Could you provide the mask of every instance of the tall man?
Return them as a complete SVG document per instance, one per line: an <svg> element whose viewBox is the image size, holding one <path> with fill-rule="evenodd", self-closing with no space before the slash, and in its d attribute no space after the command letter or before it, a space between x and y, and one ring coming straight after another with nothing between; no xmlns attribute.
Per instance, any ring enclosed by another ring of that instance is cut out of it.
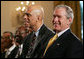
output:
<svg viewBox="0 0 84 59"><path fill-rule="evenodd" d="M44 16L44 11L42 7L38 5L33 5L29 6L26 12L27 15L28 13L28 19L26 20L24 20L30 24L30 28L32 28L33 32L28 35L24 42L23 47L22 55L19 57L26 58L41 58L42 57L47 44L49 39L54 35L54 32L49 29L45 26L43 22Z"/></svg>
<svg viewBox="0 0 84 59"><path fill-rule="evenodd" d="M45 55L43 56L46 58L82 58L83 56L83 46L80 40L72 33L70 29L70 25L72 24L74 16L73 13L72 9L68 6L64 5L60 5L56 6L56 7L53 14L53 22L52 22L54 26L55 30L58 35L58 38L53 39L54 41L51 45L51 47L50 45L46 51Z"/></svg>

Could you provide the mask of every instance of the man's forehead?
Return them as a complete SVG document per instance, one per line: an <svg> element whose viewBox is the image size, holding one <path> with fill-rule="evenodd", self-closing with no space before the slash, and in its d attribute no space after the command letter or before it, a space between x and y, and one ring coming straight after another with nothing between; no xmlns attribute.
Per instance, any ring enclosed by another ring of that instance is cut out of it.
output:
<svg viewBox="0 0 84 59"><path fill-rule="evenodd" d="M63 7L59 7L61 8L55 8L54 12L58 11L63 12L67 10Z"/></svg>
<svg viewBox="0 0 84 59"><path fill-rule="evenodd" d="M66 9L61 7L60 8L56 9L58 8L55 9L53 14L55 15L56 14L66 14Z"/></svg>
<svg viewBox="0 0 84 59"><path fill-rule="evenodd" d="M29 15L29 14L31 11L32 10L28 10L24 13L27 15Z"/></svg>
<svg viewBox="0 0 84 59"><path fill-rule="evenodd" d="M31 5L31 7L30 5L26 11L28 13L29 13L34 10L42 10L40 9L44 10L43 9L41 6L37 5Z"/></svg>
<svg viewBox="0 0 84 59"><path fill-rule="evenodd" d="M39 13L39 10L32 9L34 10L29 10L26 12L28 16L34 14L35 13Z"/></svg>
<svg viewBox="0 0 84 59"><path fill-rule="evenodd" d="M4 33L3 36L10 36L10 33Z"/></svg>

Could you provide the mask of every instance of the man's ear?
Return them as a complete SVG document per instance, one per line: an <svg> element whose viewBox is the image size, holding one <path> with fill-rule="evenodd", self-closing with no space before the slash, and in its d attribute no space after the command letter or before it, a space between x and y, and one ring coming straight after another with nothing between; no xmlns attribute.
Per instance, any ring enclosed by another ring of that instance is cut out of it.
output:
<svg viewBox="0 0 84 59"><path fill-rule="evenodd" d="M42 18L42 16L40 14L38 17L38 20L41 20Z"/></svg>
<svg viewBox="0 0 84 59"><path fill-rule="evenodd" d="M72 21L72 19L71 16L68 20L68 24L66 25L71 25Z"/></svg>
<svg viewBox="0 0 84 59"><path fill-rule="evenodd" d="M68 27L70 24L71 26L72 20L71 16L70 18L66 20L69 21L67 23Z"/></svg>
<svg viewBox="0 0 84 59"><path fill-rule="evenodd" d="M72 18L70 16L69 21L70 25L72 22Z"/></svg>
<svg viewBox="0 0 84 59"><path fill-rule="evenodd" d="M36 22L38 22L39 18L39 16L35 16L37 17Z"/></svg>

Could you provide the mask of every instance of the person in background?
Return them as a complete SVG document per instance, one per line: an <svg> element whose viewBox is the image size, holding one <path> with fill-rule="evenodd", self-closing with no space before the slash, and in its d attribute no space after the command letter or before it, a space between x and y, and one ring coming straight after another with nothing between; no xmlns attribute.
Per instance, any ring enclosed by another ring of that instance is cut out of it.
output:
<svg viewBox="0 0 84 59"><path fill-rule="evenodd" d="M28 14L26 13L25 12L23 16L24 20L24 26L26 30L27 35L32 32L32 30L28 21Z"/></svg>
<svg viewBox="0 0 84 59"><path fill-rule="evenodd" d="M19 56L20 56L22 52L24 39L25 39L28 34L32 32L31 28L30 27L29 23L28 23L24 21L24 25L22 25L19 27L18 28L15 34L15 37L16 43L19 48L19 49L15 57L15 58L19 58ZM29 18L25 18L29 16L26 14L24 14L23 17L24 20L27 20Z"/></svg>
<svg viewBox="0 0 84 59"><path fill-rule="evenodd" d="M70 27L73 22L74 14L73 15L73 10L71 9L72 8L66 5L57 5L55 8L53 15L53 20L52 21L56 34L53 38L52 36L52 42L50 41L51 39L49 41L49 42L53 43L49 45L49 43L47 44L48 48L46 49L44 54L44 58L83 58L83 45L79 38L74 34L72 33Z"/></svg>
<svg viewBox="0 0 84 59"><path fill-rule="evenodd" d="M12 49L14 49L15 45L14 47L13 41L14 43L14 38L13 33L9 31L5 31L3 34L1 42L1 58L7 58L10 53L11 53Z"/></svg>

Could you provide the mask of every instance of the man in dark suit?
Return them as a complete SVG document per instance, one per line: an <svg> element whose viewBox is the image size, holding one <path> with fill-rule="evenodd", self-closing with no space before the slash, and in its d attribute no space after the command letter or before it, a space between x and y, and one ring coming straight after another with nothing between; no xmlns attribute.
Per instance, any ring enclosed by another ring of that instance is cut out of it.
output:
<svg viewBox="0 0 84 59"><path fill-rule="evenodd" d="M70 27L70 26L73 21L73 17L74 17L72 9L68 6L64 5L60 5L56 6L56 7L54 11L53 18L53 23L55 30L58 35L57 39L56 37L55 40L51 45L52 46L49 46L45 54L44 53L44 58L82 58L83 56L83 45L81 41L78 39L80 38L78 38L71 32Z"/></svg>
<svg viewBox="0 0 84 59"><path fill-rule="evenodd" d="M26 12L27 16L28 14L28 19L26 19L24 20L30 24L30 28L32 28L33 32L28 35L24 41L23 46L22 54L21 54L20 58L41 58L42 57L47 44L49 39L54 36L54 32L47 28L43 23L44 15L44 11L42 7L38 5L31 5L33 6L29 6ZM34 44L32 43L33 39L34 39ZM34 36L35 38L35 39L33 38Z"/></svg>
<svg viewBox="0 0 84 59"><path fill-rule="evenodd" d="M3 36L1 42L1 58L7 58L8 56L11 52L12 48L13 49L12 45L13 47L13 42L14 38L13 33L9 31L5 31L3 34Z"/></svg>

